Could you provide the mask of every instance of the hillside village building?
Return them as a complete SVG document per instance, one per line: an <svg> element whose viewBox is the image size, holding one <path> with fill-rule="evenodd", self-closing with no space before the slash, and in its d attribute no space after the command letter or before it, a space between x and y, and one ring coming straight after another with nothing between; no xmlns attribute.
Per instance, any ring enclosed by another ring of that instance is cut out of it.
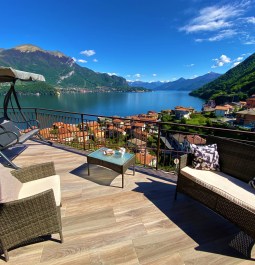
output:
<svg viewBox="0 0 255 265"><path fill-rule="evenodd" d="M236 123L240 125L249 125L254 127L255 125L255 109L247 109L249 110L245 110L237 112L236 113Z"/></svg>
<svg viewBox="0 0 255 265"><path fill-rule="evenodd" d="M229 111L232 110L232 106L228 105L223 105L225 106L216 106L215 109L215 116L218 117L223 117L231 112Z"/></svg>
<svg viewBox="0 0 255 265"><path fill-rule="evenodd" d="M251 95L253 96L249 98L246 100L247 105L246 103L247 108L255 108L255 95Z"/></svg>
<svg viewBox="0 0 255 265"><path fill-rule="evenodd" d="M191 107L188 108L180 106L176 106L175 109L175 115L176 119L180 119L184 118L189 119L191 114L194 113L195 109Z"/></svg>

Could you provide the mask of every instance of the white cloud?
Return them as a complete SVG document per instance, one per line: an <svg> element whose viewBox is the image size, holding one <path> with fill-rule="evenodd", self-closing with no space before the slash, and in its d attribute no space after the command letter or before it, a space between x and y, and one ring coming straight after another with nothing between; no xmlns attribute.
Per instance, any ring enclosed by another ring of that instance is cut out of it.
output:
<svg viewBox="0 0 255 265"><path fill-rule="evenodd" d="M237 6L233 5L218 6L214 5L216 6L207 7L200 10L198 16L192 20L191 20L189 24L181 28L180 30L189 33L201 31L213 31L230 27L232 25L231 21L228 20L233 17L240 16L242 12L243 13L241 8Z"/></svg>
<svg viewBox="0 0 255 265"><path fill-rule="evenodd" d="M156 74L152 74L153 77L156 77L158 75Z"/></svg>
<svg viewBox="0 0 255 265"><path fill-rule="evenodd" d="M210 37L209 36L208 41L212 42L215 41L220 41L220 40L233 37L233 36L239 34L235 31L237 30L230 29L226 29L228 30L223 30L219 32L219 33L212 37Z"/></svg>
<svg viewBox="0 0 255 265"><path fill-rule="evenodd" d="M239 64L241 63L239 62L234 62L234 65L233 63L232 68L238 65Z"/></svg>
<svg viewBox="0 0 255 265"><path fill-rule="evenodd" d="M247 23L255 24L255 17L247 17L246 19Z"/></svg>
<svg viewBox="0 0 255 265"><path fill-rule="evenodd" d="M82 59L81 59L76 60L80 63L87 63L87 61Z"/></svg>
<svg viewBox="0 0 255 265"><path fill-rule="evenodd" d="M254 45L255 44L255 40L250 40L248 41L247 41L243 44L248 45Z"/></svg>
<svg viewBox="0 0 255 265"><path fill-rule="evenodd" d="M193 64L188 64L184 66L188 67L192 67L196 65L192 63Z"/></svg>
<svg viewBox="0 0 255 265"><path fill-rule="evenodd" d="M128 78L130 78L132 76L129 74L125 76Z"/></svg>
<svg viewBox="0 0 255 265"><path fill-rule="evenodd" d="M93 59L93 62L98 62L98 60L97 59Z"/></svg>
<svg viewBox="0 0 255 265"><path fill-rule="evenodd" d="M255 38L252 36L246 35L244 42L245 45L254 45L255 43Z"/></svg>
<svg viewBox="0 0 255 265"><path fill-rule="evenodd" d="M253 53L245 53L240 56L244 57L249 56Z"/></svg>
<svg viewBox="0 0 255 265"><path fill-rule="evenodd" d="M239 33L235 31L237 30L227 29L229 30L223 30L218 33L215 35L211 37L202 39L200 38L194 40L197 42L202 42L207 41L211 42L218 41L229 38L233 37L233 36L238 34Z"/></svg>
<svg viewBox="0 0 255 265"><path fill-rule="evenodd" d="M255 16L244 16L254 5L254 0L243 0L239 1L235 0L230 4L221 5L219 4L215 4L198 10L196 16L192 19L184 26L178 29L187 33L198 34L203 34L202 36L198 36L195 40L197 42L201 42L208 41L213 42L231 38L238 35L238 39L244 44L254 44L255 42L253 35L254 32L250 25L251 24L255 24Z"/></svg>
<svg viewBox="0 0 255 265"><path fill-rule="evenodd" d="M243 61L245 55L241 55L243 56L240 56L233 60L233 65L230 67L232 68L236 66L242 62L240 61Z"/></svg>
<svg viewBox="0 0 255 265"><path fill-rule="evenodd" d="M215 68L225 66L223 65L227 64L231 62L231 59L225 55L221 55L220 58L214 59L212 60L216 62L215 63L211 68Z"/></svg>
<svg viewBox="0 0 255 265"><path fill-rule="evenodd" d="M111 73L106 73L110 76L114 76L113 75L117 76L117 73L113 73L115 72Z"/></svg>
<svg viewBox="0 0 255 265"><path fill-rule="evenodd" d="M194 75L189 79L194 79L198 77L198 75Z"/></svg>
<svg viewBox="0 0 255 265"><path fill-rule="evenodd" d="M239 56L237 59L236 57L236 61L239 62L243 60L245 58L243 56Z"/></svg>
<svg viewBox="0 0 255 265"><path fill-rule="evenodd" d="M78 60L74 57L72 57L72 60L75 62Z"/></svg>
<svg viewBox="0 0 255 265"><path fill-rule="evenodd" d="M139 78L141 78L141 74L137 73L139 74L135 74L134 77Z"/></svg>
<svg viewBox="0 0 255 265"><path fill-rule="evenodd" d="M85 51L81 51L80 54L82 54L88 57L95 55L97 53L93 50L83 50Z"/></svg>

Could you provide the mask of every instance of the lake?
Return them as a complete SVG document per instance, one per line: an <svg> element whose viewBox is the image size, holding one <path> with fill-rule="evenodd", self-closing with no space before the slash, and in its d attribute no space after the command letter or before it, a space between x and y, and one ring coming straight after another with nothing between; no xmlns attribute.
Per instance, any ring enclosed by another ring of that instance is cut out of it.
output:
<svg viewBox="0 0 255 265"><path fill-rule="evenodd" d="M155 92L141 93L78 93L62 94L59 96L19 96L20 103L22 107L31 107L44 108L91 114L110 116L116 115L124 117L125 116L143 113L147 113L148 110L152 110L158 112L165 109L174 109L175 106L193 107L195 110L200 111L204 100L194 97L188 95L189 91L153 91ZM3 107L3 96L1 96L0 103Z"/></svg>

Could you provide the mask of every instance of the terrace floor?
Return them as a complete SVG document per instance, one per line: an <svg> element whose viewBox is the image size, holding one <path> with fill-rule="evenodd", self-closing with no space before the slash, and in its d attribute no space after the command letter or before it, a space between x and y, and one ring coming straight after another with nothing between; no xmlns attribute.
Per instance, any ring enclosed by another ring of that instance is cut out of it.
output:
<svg viewBox="0 0 255 265"><path fill-rule="evenodd" d="M170 173L138 167L134 177L130 169L125 173L125 188L121 188L121 175L102 167L91 165L91 176L87 177L86 159L84 155L74 153L62 149L41 144L37 142L28 141L25 150L13 161L21 167L48 161L54 161L57 173L61 176L62 202L62 217L64 240L63 244L51 240L18 248L9 252L10 258L9 264L21 265L50 264L72 265L87 264L126 264L131 265L135 264L158 265L171 264L175 265L184 264L255 264L254 260L247 260L228 245L238 231L233 225L185 195L179 194L176 202L174 197L176 182L176 176ZM6 264L4 260L0 258L0 264ZM52 237L58 239L58 234Z"/></svg>

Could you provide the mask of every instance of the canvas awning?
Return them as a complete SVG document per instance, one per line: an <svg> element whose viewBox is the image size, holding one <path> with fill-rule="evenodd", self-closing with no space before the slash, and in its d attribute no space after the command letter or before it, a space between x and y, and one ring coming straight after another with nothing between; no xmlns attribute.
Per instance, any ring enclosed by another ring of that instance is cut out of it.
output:
<svg viewBox="0 0 255 265"><path fill-rule="evenodd" d="M45 81L45 79L43 75L27 72L16 70L10 67L0 67L0 83L7 82L11 82L15 83L16 80L27 81Z"/></svg>
<svg viewBox="0 0 255 265"><path fill-rule="evenodd" d="M4 118L8 120L10 120L7 113L9 103L11 102L12 107L13 109L12 99L11 101L12 95L14 98L17 106L20 111L21 114L25 121L26 121L24 114L22 113L18 98L15 89L15 83L17 80L26 81L45 81L45 79L43 75L17 70L10 67L0 67L0 83L2 83L6 82L11 83L10 89L8 91L5 96L4 101Z"/></svg>

